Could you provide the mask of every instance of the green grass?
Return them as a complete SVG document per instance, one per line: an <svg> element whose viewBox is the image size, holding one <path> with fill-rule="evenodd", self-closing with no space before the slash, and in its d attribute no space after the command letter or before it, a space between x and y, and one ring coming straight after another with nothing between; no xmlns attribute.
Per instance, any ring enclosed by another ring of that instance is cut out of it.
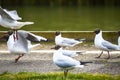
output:
<svg viewBox="0 0 120 80"><path fill-rule="evenodd" d="M41 73L29 72L25 72L13 73L15 74L11 73L5 72L1 74L0 75L0 80L120 80L120 74L118 75L103 74L99 74L95 73L97 74L93 73L95 74L81 73L77 74L69 73L66 79L63 77L63 73L58 73L60 72L55 73L51 72L52 73Z"/></svg>
<svg viewBox="0 0 120 80"><path fill-rule="evenodd" d="M62 32L62 36L65 37L79 39L83 38L86 39L84 43L87 44L93 44L95 33L91 32ZM113 43L117 43L115 44L119 43L117 42L118 36L117 32L103 32L103 35L104 39L105 39ZM51 44L51 42L54 43L55 33L56 32L33 32L34 34L42 36L48 39ZM4 35L2 34L4 33L0 32L0 36Z"/></svg>

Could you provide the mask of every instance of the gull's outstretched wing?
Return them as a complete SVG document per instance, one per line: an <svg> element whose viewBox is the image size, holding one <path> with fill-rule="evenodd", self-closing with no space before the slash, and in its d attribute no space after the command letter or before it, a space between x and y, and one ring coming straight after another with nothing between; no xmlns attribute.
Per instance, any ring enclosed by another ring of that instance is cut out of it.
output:
<svg viewBox="0 0 120 80"><path fill-rule="evenodd" d="M19 30L18 33L25 38L32 42L37 42L38 43L42 41L47 41L47 39L41 36L38 36L27 31L21 30Z"/></svg>
<svg viewBox="0 0 120 80"><path fill-rule="evenodd" d="M15 20L5 11L3 11L5 10L0 7L0 14L3 20L4 19L5 19L9 21L10 22Z"/></svg>
<svg viewBox="0 0 120 80"><path fill-rule="evenodd" d="M5 9L4 10L5 12L15 20L21 20L22 18L18 16L17 11L15 10L9 11Z"/></svg>

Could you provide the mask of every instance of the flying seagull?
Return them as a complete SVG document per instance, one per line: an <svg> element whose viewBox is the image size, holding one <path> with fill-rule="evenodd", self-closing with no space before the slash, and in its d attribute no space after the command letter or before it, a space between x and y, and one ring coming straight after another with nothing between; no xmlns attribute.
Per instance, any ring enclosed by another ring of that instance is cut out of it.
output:
<svg viewBox="0 0 120 80"><path fill-rule="evenodd" d="M21 22L17 21L22 19L22 18L18 16L17 11L16 10L10 11L7 10L2 8L1 6L0 8L0 25L6 28L10 28L10 29L14 30L14 35L13 33L14 40L18 40L17 30L26 25L30 25L35 23L33 22Z"/></svg>

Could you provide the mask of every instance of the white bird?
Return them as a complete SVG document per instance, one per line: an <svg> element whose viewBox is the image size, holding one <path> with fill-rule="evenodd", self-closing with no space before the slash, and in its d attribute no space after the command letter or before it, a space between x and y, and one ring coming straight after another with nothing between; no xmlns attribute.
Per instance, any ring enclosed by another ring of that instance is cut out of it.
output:
<svg viewBox="0 0 120 80"><path fill-rule="evenodd" d="M60 32L56 32L55 35L55 44L61 46L66 47L71 46L71 47L83 42L82 38L80 41L74 39L68 38L66 38L62 37Z"/></svg>
<svg viewBox="0 0 120 80"><path fill-rule="evenodd" d="M82 68L85 66L83 65L78 61L72 58L65 55L63 55L63 53L61 51L61 46L57 46L59 45L55 46L54 50L55 49L56 50L53 55L53 61L56 65L64 70L64 75L66 78L68 70L72 69L73 68L78 67Z"/></svg>
<svg viewBox="0 0 120 80"><path fill-rule="evenodd" d="M40 44L38 44L32 45L31 42L35 42L38 43L42 41L47 41L47 39L43 37L35 35L29 32L21 30L18 30L18 37L19 39L15 41L14 42L13 35L13 31L10 31L6 33L2 38L1 36L1 40L3 38L7 39L7 43L8 49L11 53L14 53L19 55L15 60L16 64L18 60L23 56L25 56L23 55L29 53L29 50L34 47L38 45Z"/></svg>
<svg viewBox="0 0 120 80"><path fill-rule="evenodd" d="M20 22L16 20L21 20L22 18L18 16L17 11L16 10L10 11L4 9L0 7L0 25L6 28L10 28L10 29L14 30L14 36L13 34L14 40L16 40L14 39L18 40L17 31L17 29L19 29L24 26L27 25L34 24L34 22Z"/></svg>
<svg viewBox="0 0 120 80"><path fill-rule="evenodd" d="M107 51L108 52L108 56L107 59L111 58L110 57L109 51L114 50L120 50L119 46L111 43L111 42L104 40L102 36L102 31L100 29L96 29L94 32L96 33L94 40L95 47L101 49L102 50L101 54L96 58L100 58L103 53L103 51Z"/></svg>

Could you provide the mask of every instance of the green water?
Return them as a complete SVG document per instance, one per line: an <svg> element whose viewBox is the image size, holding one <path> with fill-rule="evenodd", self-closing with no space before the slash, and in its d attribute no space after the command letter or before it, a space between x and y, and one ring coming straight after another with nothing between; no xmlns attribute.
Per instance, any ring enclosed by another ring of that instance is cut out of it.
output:
<svg viewBox="0 0 120 80"><path fill-rule="evenodd" d="M120 7L52 7L34 6L26 6L22 7L18 6L20 7L3 7L9 9L9 10L13 10L13 9L17 10L18 14L24 19L21 21L31 21L35 22L35 24L28 26L22 28L22 29L34 31L53 31L57 30L62 31L91 31L95 29L96 28L101 28L103 30L112 31L116 31L120 30ZM0 30L6 30L6 28L2 28L1 26Z"/></svg>

